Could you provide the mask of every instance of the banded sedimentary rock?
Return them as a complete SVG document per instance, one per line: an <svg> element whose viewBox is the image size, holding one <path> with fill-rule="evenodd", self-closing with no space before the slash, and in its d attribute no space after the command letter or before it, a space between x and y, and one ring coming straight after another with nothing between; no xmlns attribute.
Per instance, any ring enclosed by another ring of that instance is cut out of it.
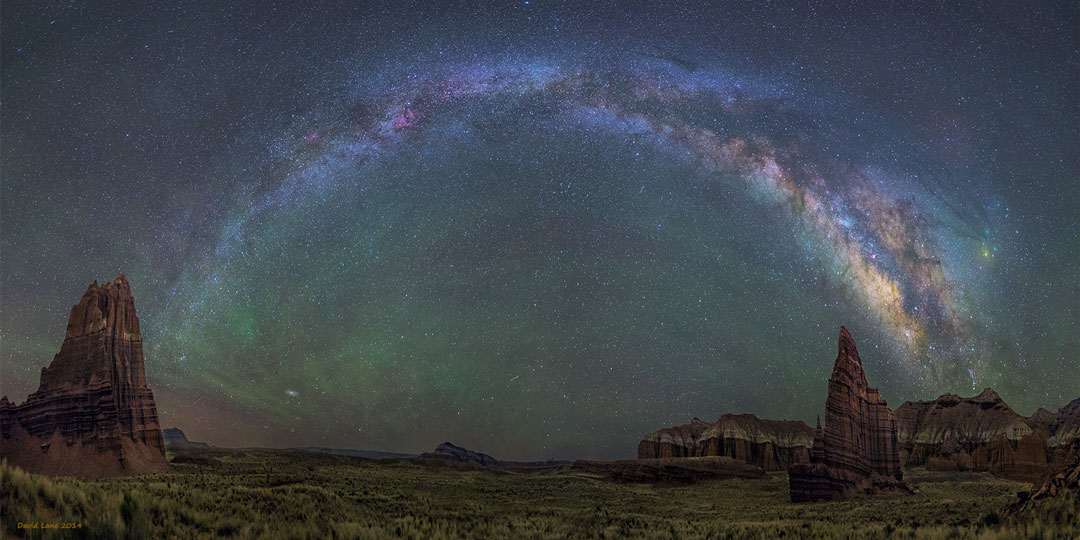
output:
<svg viewBox="0 0 1080 540"><path fill-rule="evenodd" d="M809 451L813 441L813 434L809 426L800 421L777 421L758 418L751 414L724 414L716 422L705 422L695 417L691 423L659 430L645 435L638 445L637 459L724 456L770 471L784 470L791 464L809 461Z"/></svg>
<svg viewBox="0 0 1080 540"><path fill-rule="evenodd" d="M1034 491L1022 491L1017 494L1017 498L1003 509L1004 514L1010 516L1018 516L1024 519L1037 516L1040 507L1049 506L1056 512L1063 507L1064 502L1071 500L1073 514L1080 513L1080 439L1073 438L1068 444L1058 447L1059 452L1049 465L1047 470L1034 485Z"/></svg>
<svg viewBox="0 0 1080 540"><path fill-rule="evenodd" d="M1017 478L1035 479L1045 471L1047 464L1047 438L1057 425L1054 415L1044 410L1038 411L1030 418L1026 418L1013 411L996 392L988 388L976 396L964 398L953 394L946 394L932 401L906 402L896 410L902 461L905 466L923 466L933 470L962 470L985 471Z"/></svg>
<svg viewBox="0 0 1080 540"><path fill-rule="evenodd" d="M115 281L103 285L91 284L78 304L72 308L64 342L50 365L42 369L39 388L20 405L11 404L5 396L0 403L0 453L12 463L33 472L85 476L142 473L166 468L163 439L152 393L146 382L141 333L129 284L122 273Z"/></svg>
<svg viewBox="0 0 1080 540"><path fill-rule="evenodd" d="M1080 439L1080 398L1077 398L1059 410L1056 416L1056 421L1048 439L1048 446L1055 450L1055 453L1060 453L1066 447L1073 443L1076 439Z"/></svg>
<svg viewBox="0 0 1080 540"><path fill-rule="evenodd" d="M829 384L824 429L819 431L815 439L810 463L795 464L789 468L790 495L793 502L850 498L855 495L891 491L899 492L908 490L902 479L895 417L876 389L869 387L854 341L845 327L840 328L838 354Z"/></svg>

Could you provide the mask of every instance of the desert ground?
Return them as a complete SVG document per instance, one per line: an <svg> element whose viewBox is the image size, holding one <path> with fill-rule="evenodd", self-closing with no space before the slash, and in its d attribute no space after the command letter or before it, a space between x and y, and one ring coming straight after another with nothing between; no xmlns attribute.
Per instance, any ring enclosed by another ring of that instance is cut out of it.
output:
<svg viewBox="0 0 1080 540"><path fill-rule="evenodd" d="M979 473L945 473L909 468L904 475L916 493L909 496L808 504L790 504L786 473L772 473L761 479L732 479L669 487L611 482L567 467L524 473L483 469L465 469L416 460L375 460L307 452L248 449L185 448L169 452L170 473L88 481L32 475L3 463L0 493L4 534L16 538L197 538L216 537L305 538L398 538L421 539L458 538L745 538L1070 539L1080 538L1080 521L1069 499L1021 522L1004 517L999 510L1029 485ZM18 524L75 524L73 529L21 529Z"/></svg>

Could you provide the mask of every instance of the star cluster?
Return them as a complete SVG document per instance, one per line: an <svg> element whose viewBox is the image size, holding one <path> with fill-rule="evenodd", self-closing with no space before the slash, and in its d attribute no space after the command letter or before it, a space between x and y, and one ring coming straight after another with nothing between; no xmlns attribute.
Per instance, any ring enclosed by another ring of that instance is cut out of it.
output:
<svg viewBox="0 0 1080 540"><path fill-rule="evenodd" d="M892 404L994 387L1022 414L1063 405L1080 387L1075 291L1080 290L1080 126L1076 6L1064 4L978 14L938 7L930 12L829 10L797 6L630 9L524 2L483 11L412 6L309 9L268 5L217 11L181 4L168 10L4 4L3 13L0 371L4 393L21 401L60 344L67 310L88 282L123 271L132 282L146 345L148 373L165 425L180 425L192 439L224 445L331 446L420 453L446 439L506 458L626 457L645 431L732 411L811 421L821 405L841 323L853 330L872 382Z"/></svg>

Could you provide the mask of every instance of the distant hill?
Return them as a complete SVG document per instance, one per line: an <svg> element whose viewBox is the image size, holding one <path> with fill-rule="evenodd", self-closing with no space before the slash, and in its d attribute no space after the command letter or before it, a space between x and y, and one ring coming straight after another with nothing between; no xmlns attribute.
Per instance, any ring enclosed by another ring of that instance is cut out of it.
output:
<svg viewBox="0 0 1080 540"><path fill-rule="evenodd" d="M172 447L187 446L194 447L209 447L208 443L189 441L183 431L178 428L175 427L171 428L167 428L162 431L165 447Z"/></svg>
<svg viewBox="0 0 1080 540"><path fill-rule="evenodd" d="M338 449L319 447L303 447L299 448L292 448L292 450L342 455L372 459L404 459L416 457L416 454L410 454L386 452L364 450L346 449Z"/></svg>
<svg viewBox="0 0 1080 540"><path fill-rule="evenodd" d="M489 455L473 451L453 444L449 442L445 442L437 446L434 452L425 453L418 456L419 460L431 463L439 463L455 467L476 468L491 468L516 471L531 471L553 469L570 466L573 462L550 459L542 461L521 462L517 461L507 461L499 460Z"/></svg>

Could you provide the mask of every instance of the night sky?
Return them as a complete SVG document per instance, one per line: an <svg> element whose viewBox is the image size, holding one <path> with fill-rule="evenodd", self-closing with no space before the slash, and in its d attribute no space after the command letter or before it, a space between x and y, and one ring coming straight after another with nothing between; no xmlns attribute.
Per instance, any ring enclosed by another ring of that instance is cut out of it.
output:
<svg viewBox="0 0 1080 540"><path fill-rule="evenodd" d="M811 421L822 411L840 324L853 331L868 375L890 404L994 387L1020 414L1060 407L1080 392L1080 4L1045 2L963 8L814 9L794 4L584 8L536 0L483 8L309 3L204 9L201 2L168 2L136 8L29 1L3 2L0 107L0 391L22 402L62 343L68 312L90 282L128 275L141 319L148 374L164 427L179 426L193 439L228 446L318 446L421 453L446 440L506 459L633 457L641 434L663 427L732 412Z"/></svg>

